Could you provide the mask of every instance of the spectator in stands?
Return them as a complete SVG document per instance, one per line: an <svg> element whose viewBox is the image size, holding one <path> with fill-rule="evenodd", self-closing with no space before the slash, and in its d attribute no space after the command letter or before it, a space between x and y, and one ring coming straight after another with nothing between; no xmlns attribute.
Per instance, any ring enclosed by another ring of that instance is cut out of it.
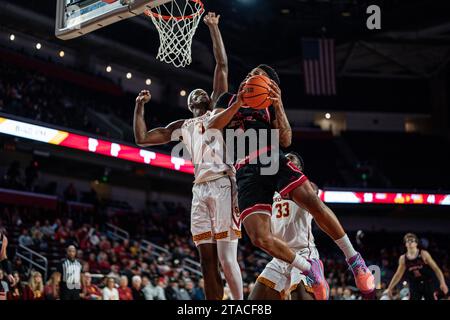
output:
<svg viewBox="0 0 450 320"><path fill-rule="evenodd" d="M48 239L53 237L55 232L51 225L49 220L45 220L44 226L42 226L41 230L43 234L44 238Z"/></svg>
<svg viewBox="0 0 450 320"><path fill-rule="evenodd" d="M346 287L343 292L343 300L356 300L356 298L354 294L353 294L351 289L348 287Z"/></svg>
<svg viewBox="0 0 450 320"><path fill-rule="evenodd" d="M115 286L115 282L114 278L107 278L107 281L106 286L103 290L103 300L119 300L119 294L117 289Z"/></svg>
<svg viewBox="0 0 450 320"><path fill-rule="evenodd" d="M192 296L192 300L205 300L204 287L204 279L202 278L200 278L197 285L193 290Z"/></svg>
<svg viewBox="0 0 450 320"><path fill-rule="evenodd" d="M132 277L132 290L133 300L145 300L145 296L142 290L142 280L140 276L136 275Z"/></svg>
<svg viewBox="0 0 450 320"><path fill-rule="evenodd" d="M60 226L57 230L55 234L55 240L63 244L67 243L66 242L67 237L68 239L69 234L68 230L63 226Z"/></svg>
<svg viewBox="0 0 450 320"><path fill-rule="evenodd" d="M25 275L27 271L26 267L23 264L23 262L21 258L17 256L13 258L13 270L17 271L21 276Z"/></svg>
<svg viewBox="0 0 450 320"><path fill-rule="evenodd" d="M114 254L121 258L125 256L126 253L125 252L124 246L118 241L114 241L113 244L113 249Z"/></svg>
<svg viewBox="0 0 450 320"><path fill-rule="evenodd" d="M60 298L60 290L61 274L58 272L53 272L44 288L45 299L48 300L59 300Z"/></svg>
<svg viewBox="0 0 450 320"><path fill-rule="evenodd" d="M7 296L10 290L8 282L5 277L4 272L1 268L0 271L0 300L7 300Z"/></svg>
<svg viewBox="0 0 450 320"><path fill-rule="evenodd" d="M120 279L118 291L120 300L133 300L133 295L131 290L128 286L128 278L125 276L121 276Z"/></svg>
<svg viewBox="0 0 450 320"><path fill-rule="evenodd" d="M186 288L187 282L191 282L191 280L189 279L187 280L179 280L178 290L179 292L179 297L178 295L179 300L191 300L191 297L189 292Z"/></svg>
<svg viewBox="0 0 450 320"><path fill-rule="evenodd" d="M10 289L8 293L7 300L15 300L13 301L23 300L23 289L19 273L16 271L14 271L13 274L14 280L14 284L8 289Z"/></svg>
<svg viewBox="0 0 450 320"><path fill-rule="evenodd" d="M155 290L154 300L167 300L165 294L165 290L166 286L165 283L164 278L158 278L160 279L156 279L156 283Z"/></svg>
<svg viewBox="0 0 450 320"><path fill-rule="evenodd" d="M121 277L120 276L120 272L119 274L120 269L118 265L111 265L110 270L111 270L107 275L107 277L112 278L117 282L115 283L119 283Z"/></svg>
<svg viewBox="0 0 450 320"><path fill-rule="evenodd" d="M154 300L155 293L155 288L148 277L147 276L143 276L142 279L142 290L144 294L146 300Z"/></svg>
<svg viewBox="0 0 450 320"><path fill-rule="evenodd" d="M193 300L194 290L194 284L192 280L190 279L186 280L185 281L185 289L187 293L189 296L189 300Z"/></svg>
<svg viewBox="0 0 450 320"><path fill-rule="evenodd" d="M93 284L92 283L92 277L90 273L86 272L83 275L83 283L82 290L80 296L83 300L102 300L103 294L102 292L97 285Z"/></svg>
<svg viewBox="0 0 450 320"><path fill-rule="evenodd" d="M108 255L104 251L100 252L97 259L98 263L98 267L101 273L106 273L110 270L111 266L108 260Z"/></svg>
<svg viewBox="0 0 450 320"><path fill-rule="evenodd" d="M69 229L68 229L69 231L68 236L65 241L66 245L73 245L77 247L80 247L78 239L76 235L76 234L75 230Z"/></svg>
<svg viewBox="0 0 450 320"><path fill-rule="evenodd" d="M97 257L95 253L90 253L88 258L87 263L88 263L90 272L94 273L99 272L100 272L99 269L97 261Z"/></svg>
<svg viewBox="0 0 450 320"><path fill-rule="evenodd" d="M181 300L180 297L179 290L178 286L179 286L178 282L175 278L171 278L169 282L169 286L166 288L165 293L167 300Z"/></svg>
<svg viewBox="0 0 450 320"><path fill-rule="evenodd" d="M36 221L34 226L31 229L31 236L33 240L33 243L34 245L42 250L46 250L47 245L45 241L43 241L43 234L41 230L41 228L40 221Z"/></svg>
<svg viewBox="0 0 450 320"><path fill-rule="evenodd" d="M140 249L139 243L137 241L133 241L133 243L129 248L129 250L131 257L137 257L139 253ZM124 247L127 248L128 246L129 241L127 240L125 240Z"/></svg>
<svg viewBox="0 0 450 320"><path fill-rule="evenodd" d="M108 251L111 249L111 244L110 242L105 235L102 235L100 238L100 242L99 244L100 250L107 252Z"/></svg>
<svg viewBox="0 0 450 320"><path fill-rule="evenodd" d="M24 292L24 300L44 300L45 297L44 292L44 285L41 272L36 271L32 271L28 283L25 287Z"/></svg>
<svg viewBox="0 0 450 320"><path fill-rule="evenodd" d="M33 240L32 238L29 234L28 229L23 229L21 235L18 239L18 244L24 246L29 247L33 245Z"/></svg>
<svg viewBox="0 0 450 320"><path fill-rule="evenodd" d="M97 230L93 228L91 228L89 232L89 240L91 243L91 245L95 247L96 246L100 243L100 238L99 238Z"/></svg>
<svg viewBox="0 0 450 320"><path fill-rule="evenodd" d="M53 234L55 234L59 229L62 225L61 221L60 219L56 219L53 225L51 226L53 230Z"/></svg>

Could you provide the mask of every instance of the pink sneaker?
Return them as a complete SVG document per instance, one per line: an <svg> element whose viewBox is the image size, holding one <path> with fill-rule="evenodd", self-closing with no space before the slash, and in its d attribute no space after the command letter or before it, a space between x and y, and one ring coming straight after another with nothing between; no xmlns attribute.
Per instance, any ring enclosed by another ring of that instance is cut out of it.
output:
<svg viewBox="0 0 450 320"><path fill-rule="evenodd" d="M375 280L373 275L366 265L365 262L358 252L356 255L347 260L347 262L351 269L353 273L355 279L356 285L363 295L368 297L372 296L375 289Z"/></svg>
<svg viewBox="0 0 450 320"><path fill-rule="evenodd" d="M324 273L323 262L319 259L308 260L311 264L311 268L308 272L304 273L306 277L307 285L313 289L313 293L316 300L328 300L329 296L329 286L325 278Z"/></svg>

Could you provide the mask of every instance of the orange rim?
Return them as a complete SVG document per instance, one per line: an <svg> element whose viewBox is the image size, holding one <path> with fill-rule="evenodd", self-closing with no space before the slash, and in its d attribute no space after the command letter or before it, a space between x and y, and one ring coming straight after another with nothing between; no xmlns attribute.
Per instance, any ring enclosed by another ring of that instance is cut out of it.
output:
<svg viewBox="0 0 450 320"><path fill-rule="evenodd" d="M155 12L150 9L144 10L144 14L150 17L151 16L156 17L154 18L162 19L166 21L173 19L178 20L191 19L199 15L203 14L204 10L204 5L201 0L187 0L193 2L197 4L200 4L201 8L198 12L192 14L187 16L177 16L177 17L166 15L161 15Z"/></svg>

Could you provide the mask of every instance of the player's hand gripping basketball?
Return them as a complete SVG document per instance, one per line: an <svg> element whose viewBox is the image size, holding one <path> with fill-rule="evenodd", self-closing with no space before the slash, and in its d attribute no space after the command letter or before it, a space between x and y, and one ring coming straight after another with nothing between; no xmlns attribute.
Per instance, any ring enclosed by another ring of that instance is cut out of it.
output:
<svg viewBox="0 0 450 320"><path fill-rule="evenodd" d="M219 23L220 15L217 15L213 12L208 12L208 13L204 18L204 23L210 27L211 26L217 26Z"/></svg>
<svg viewBox="0 0 450 320"><path fill-rule="evenodd" d="M282 106L281 90L278 85L275 81L271 80L270 84L270 88L269 99L272 100L272 105L276 108Z"/></svg>
<svg viewBox="0 0 450 320"><path fill-rule="evenodd" d="M140 104L144 104L148 103L151 99L151 95L149 91L147 90L142 90L139 94L137 98L136 99L136 103Z"/></svg>
<svg viewBox="0 0 450 320"><path fill-rule="evenodd" d="M236 102L241 106L243 106L245 104L244 101L244 96L245 92L244 87L246 83L247 77L240 85L238 90Z"/></svg>

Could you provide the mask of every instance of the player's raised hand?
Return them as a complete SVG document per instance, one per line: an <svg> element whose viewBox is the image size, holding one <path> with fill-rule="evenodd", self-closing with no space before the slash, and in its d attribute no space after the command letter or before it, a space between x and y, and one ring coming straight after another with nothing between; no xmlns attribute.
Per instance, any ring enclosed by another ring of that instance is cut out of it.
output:
<svg viewBox="0 0 450 320"><path fill-rule="evenodd" d="M142 90L139 94L137 98L136 99L136 103L140 104L144 104L148 103L151 99L151 95L149 91L147 90Z"/></svg>
<svg viewBox="0 0 450 320"><path fill-rule="evenodd" d="M216 16L215 12L208 12L208 13L204 18L204 23L209 26L213 26L216 25L216 27L219 23L220 15L218 15Z"/></svg>

